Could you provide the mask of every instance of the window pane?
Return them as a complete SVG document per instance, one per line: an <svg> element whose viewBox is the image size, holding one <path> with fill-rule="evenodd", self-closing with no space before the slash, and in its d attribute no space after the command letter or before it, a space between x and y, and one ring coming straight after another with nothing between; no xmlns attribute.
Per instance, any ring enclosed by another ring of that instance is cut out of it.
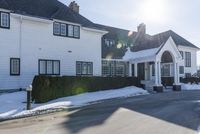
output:
<svg viewBox="0 0 200 134"><path fill-rule="evenodd" d="M189 52L185 52L185 66L187 67L191 67L191 53Z"/></svg>
<svg viewBox="0 0 200 134"><path fill-rule="evenodd" d="M184 66L180 66L179 68L179 72L180 74L184 74Z"/></svg>
<svg viewBox="0 0 200 134"><path fill-rule="evenodd" d="M59 61L54 61L54 66L53 64L54 69L53 74L59 74L60 72L60 65Z"/></svg>
<svg viewBox="0 0 200 134"><path fill-rule="evenodd" d="M68 25L68 36L73 37L74 33L73 25Z"/></svg>
<svg viewBox="0 0 200 134"><path fill-rule="evenodd" d="M47 61L47 74L53 74L53 62L51 61Z"/></svg>
<svg viewBox="0 0 200 134"><path fill-rule="evenodd" d="M1 26L4 27L9 27L9 14L7 13L1 13Z"/></svg>
<svg viewBox="0 0 200 134"><path fill-rule="evenodd" d="M109 76L110 74L110 69L109 62L107 61L102 61L102 72L103 76Z"/></svg>
<svg viewBox="0 0 200 134"><path fill-rule="evenodd" d="M61 35L66 36L66 24L61 24Z"/></svg>
<svg viewBox="0 0 200 134"><path fill-rule="evenodd" d="M81 62L77 62L76 65L76 73L79 75L81 75Z"/></svg>
<svg viewBox="0 0 200 134"><path fill-rule="evenodd" d="M40 70L39 74L46 74L46 61L40 61L40 69L38 70Z"/></svg>
<svg viewBox="0 0 200 134"><path fill-rule="evenodd" d="M183 51L180 51L180 53L182 57L183 60L184 58L184 56Z"/></svg>
<svg viewBox="0 0 200 134"><path fill-rule="evenodd" d="M170 76L170 66L172 65L168 64L163 64L161 69L162 75L163 76Z"/></svg>
<svg viewBox="0 0 200 134"><path fill-rule="evenodd" d="M79 38L80 34L80 27L78 26L74 26L74 37Z"/></svg>
<svg viewBox="0 0 200 134"><path fill-rule="evenodd" d="M54 26L54 34L59 35L60 35L61 30L60 29L60 23L56 23L55 21Z"/></svg>
<svg viewBox="0 0 200 134"><path fill-rule="evenodd" d="M82 73L83 75L87 75L87 63L82 63Z"/></svg>
<svg viewBox="0 0 200 134"><path fill-rule="evenodd" d="M92 63L88 63L87 68L88 69L88 73L89 75L93 74L93 68Z"/></svg>
<svg viewBox="0 0 200 134"><path fill-rule="evenodd" d="M13 75L19 75L20 73L20 60L18 59L11 59L11 72L9 72Z"/></svg>
<svg viewBox="0 0 200 134"><path fill-rule="evenodd" d="M124 76L125 74L125 66L123 62L116 62L116 75L119 76Z"/></svg>

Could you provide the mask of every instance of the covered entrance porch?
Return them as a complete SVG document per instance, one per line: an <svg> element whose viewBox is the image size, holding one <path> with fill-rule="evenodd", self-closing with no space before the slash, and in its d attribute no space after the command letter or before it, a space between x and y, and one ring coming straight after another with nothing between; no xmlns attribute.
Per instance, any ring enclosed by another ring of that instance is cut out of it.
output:
<svg viewBox="0 0 200 134"><path fill-rule="evenodd" d="M131 56L134 58L129 59L132 75L141 79L141 84L145 86L143 87L148 90L153 90L159 92L163 92L163 89L169 86L171 86L175 92L181 90L180 80L179 71L179 63L182 59L180 53L176 47L172 49L173 48L169 47L174 45L169 44L164 44L158 48L155 48L141 51L137 52L131 52L135 54Z"/></svg>

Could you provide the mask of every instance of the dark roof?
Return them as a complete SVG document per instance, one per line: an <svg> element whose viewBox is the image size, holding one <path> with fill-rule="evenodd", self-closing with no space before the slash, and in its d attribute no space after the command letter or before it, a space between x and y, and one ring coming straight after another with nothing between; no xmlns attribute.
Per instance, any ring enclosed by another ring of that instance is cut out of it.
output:
<svg viewBox="0 0 200 134"><path fill-rule="evenodd" d="M132 44L132 42L136 33L137 32L135 32L128 30L117 28L109 26L102 25L98 24L95 25L98 27L104 29L109 32L103 36L102 51L102 58L108 58L117 59L121 59L121 57L123 57L127 49L127 46L124 45ZM109 39L114 40L116 44L112 44L111 46L107 46L105 43L104 39ZM123 44L121 48L117 48L117 46L119 43Z"/></svg>
<svg viewBox="0 0 200 134"><path fill-rule="evenodd" d="M62 3L57 0L0 0L0 8L11 10L12 12L21 14L26 15L32 16L49 19L56 19L81 24L82 26L92 28L99 29L95 24L78 13L75 12L69 8L69 7Z"/></svg>
<svg viewBox="0 0 200 134"><path fill-rule="evenodd" d="M170 35L173 39L176 45L185 46L199 49L199 48L182 37L171 30L168 31L154 35L153 36L139 32L133 32L132 36L131 37L133 44L133 46L130 45L125 47L125 48L123 47L120 49L117 48L117 44L114 45L116 46L107 47L106 45L102 44L102 56L103 58L110 57L114 59L120 59L124 56L127 49L127 47L131 47L131 50L137 52L135 51L139 51L149 49L156 48L160 46L166 42L169 39ZM130 31L131 30L127 30L116 28L113 27L100 25L98 23L98 26L110 32L103 37L105 38L113 38L117 35L121 34L122 35L127 36Z"/></svg>
<svg viewBox="0 0 200 134"><path fill-rule="evenodd" d="M182 37L171 30L168 31L151 36L149 35L144 35L143 38L139 39L135 38L135 44L133 48L132 47L132 51L138 51L147 49L156 48L165 43L169 38L171 36L177 46L179 45L181 46L185 46L199 49L199 48Z"/></svg>

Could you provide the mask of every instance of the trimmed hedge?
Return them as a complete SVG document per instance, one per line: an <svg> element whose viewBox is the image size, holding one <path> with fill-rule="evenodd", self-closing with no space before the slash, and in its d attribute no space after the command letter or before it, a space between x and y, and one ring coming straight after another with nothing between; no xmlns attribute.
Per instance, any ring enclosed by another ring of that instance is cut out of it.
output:
<svg viewBox="0 0 200 134"><path fill-rule="evenodd" d="M194 84L192 83L196 84L200 83L200 78L195 77L191 77L189 78L182 78L180 79L182 83L191 83Z"/></svg>
<svg viewBox="0 0 200 134"><path fill-rule="evenodd" d="M35 77L32 84L33 88L32 95L33 100L37 103L44 103L54 99L69 96L80 94L86 92L92 92L102 90L114 89L121 88L128 86L136 86L140 87L140 81L138 78L132 77L85 77L65 76L61 77L41 76L35 76Z"/></svg>

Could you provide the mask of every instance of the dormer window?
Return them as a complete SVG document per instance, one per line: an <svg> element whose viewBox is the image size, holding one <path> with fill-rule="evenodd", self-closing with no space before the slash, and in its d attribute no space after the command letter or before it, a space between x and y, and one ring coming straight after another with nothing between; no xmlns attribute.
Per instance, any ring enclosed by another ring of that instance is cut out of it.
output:
<svg viewBox="0 0 200 134"><path fill-rule="evenodd" d="M0 27L3 28L10 28L10 14L5 12L0 12Z"/></svg>
<svg viewBox="0 0 200 134"><path fill-rule="evenodd" d="M54 22L53 29L53 31L54 35L59 36L67 37L76 38L80 38L80 26L77 26L69 24L62 23L58 22Z"/></svg>

